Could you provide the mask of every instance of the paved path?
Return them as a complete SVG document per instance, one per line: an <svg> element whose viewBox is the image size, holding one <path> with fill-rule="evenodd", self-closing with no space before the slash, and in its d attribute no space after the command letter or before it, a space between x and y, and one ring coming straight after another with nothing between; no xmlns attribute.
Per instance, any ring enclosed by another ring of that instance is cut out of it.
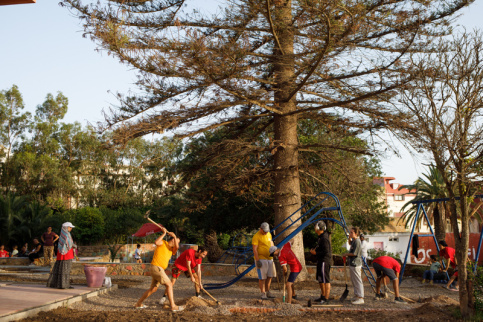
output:
<svg viewBox="0 0 483 322"><path fill-rule="evenodd" d="M32 284L8 283L0 284L0 322L9 321L13 321L30 316L34 315L41 311L47 311L62 306L67 306L72 303L84 300L85 299L117 288L117 284L110 288L89 288L85 286L74 285L75 289L58 289L48 288L43 284Z"/></svg>

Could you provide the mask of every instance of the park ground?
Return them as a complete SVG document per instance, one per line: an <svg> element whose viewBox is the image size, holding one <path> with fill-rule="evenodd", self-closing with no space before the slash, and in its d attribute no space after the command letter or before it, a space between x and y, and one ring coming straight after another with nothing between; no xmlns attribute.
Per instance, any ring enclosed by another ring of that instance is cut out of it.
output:
<svg viewBox="0 0 483 322"><path fill-rule="evenodd" d="M138 276L122 276L113 278L113 283L118 284L119 289L72 305L67 308L61 308L42 313L21 321L153 321L162 319L168 321L224 321L228 320L249 321L256 319L262 321L298 321L302 319L308 321L323 319L329 321L444 321L457 320L458 292L445 290L439 284L433 285L421 284L417 278L407 278L401 285L401 295L417 301L416 303L396 304L391 293L386 300L375 301L370 284L365 284L365 305L352 305L350 300L353 295L352 288L349 281L349 296L342 304L338 299L345 289L345 282L332 283L331 305L344 305L307 309L308 299L318 297L319 291L318 284L314 281L305 281L296 283L298 301L291 305L282 302L282 287L279 288L276 278L272 284L272 291L276 298L272 300L259 300L258 283L256 279L244 279L225 289L211 290L210 294L221 303L217 305L207 294L200 298L194 297L194 288L189 279L181 277L175 285L175 299L177 304L186 306L185 312L171 313L167 307L158 303L162 293L162 288L145 301L146 309L135 309L134 305L137 300L150 285L150 278ZM48 276L44 274L1 274L0 282L45 283ZM222 282L227 281L229 277L206 277L204 283ZM73 285L85 285L85 277L72 276Z"/></svg>

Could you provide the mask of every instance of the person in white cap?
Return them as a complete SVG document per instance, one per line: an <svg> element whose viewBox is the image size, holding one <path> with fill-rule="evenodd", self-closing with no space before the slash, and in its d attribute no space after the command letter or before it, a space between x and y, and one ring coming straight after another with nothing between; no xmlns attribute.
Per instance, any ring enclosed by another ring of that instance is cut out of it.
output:
<svg viewBox="0 0 483 322"><path fill-rule="evenodd" d="M62 226L62 228L58 244L57 260L51 272L47 282L47 287L62 289L73 288L70 284L70 274L72 263L73 258L74 260L74 243L72 237L70 233L75 226L70 222L65 222Z"/></svg>
<svg viewBox="0 0 483 322"><path fill-rule="evenodd" d="M252 240L252 244L255 262L257 269L260 290L262 299L273 298L275 297L270 294L270 287L272 278L275 277L275 272L272 258L269 251L270 246L274 246L274 245L270 231L269 223L263 222L260 227L259 231L253 236Z"/></svg>

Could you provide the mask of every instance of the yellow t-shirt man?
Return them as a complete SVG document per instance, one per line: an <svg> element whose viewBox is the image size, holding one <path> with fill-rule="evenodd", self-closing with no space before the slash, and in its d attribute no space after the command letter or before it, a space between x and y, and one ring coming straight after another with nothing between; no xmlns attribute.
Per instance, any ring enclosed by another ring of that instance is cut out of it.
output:
<svg viewBox="0 0 483 322"><path fill-rule="evenodd" d="M258 253L259 259L269 260L273 259L270 256L269 249L271 245L272 239L270 232L266 233L267 234L262 234L260 230L253 236L252 241L252 245L258 245Z"/></svg>
<svg viewBox="0 0 483 322"><path fill-rule="evenodd" d="M172 257L172 252L169 248L168 246L168 242L165 240L163 240L163 244L161 246L157 246L154 252L154 255L151 264L162 268L165 270L168 267L170 258Z"/></svg>

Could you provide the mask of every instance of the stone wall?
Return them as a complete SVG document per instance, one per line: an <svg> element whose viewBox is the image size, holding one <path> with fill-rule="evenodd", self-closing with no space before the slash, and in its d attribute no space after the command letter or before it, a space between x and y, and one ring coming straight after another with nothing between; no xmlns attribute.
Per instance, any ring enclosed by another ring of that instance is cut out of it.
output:
<svg viewBox="0 0 483 322"><path fill-rule="evenodd" d="M29 265L30 263L30 261L28 257L12 257L10 258L0 258L0 265L7 265L20 266Z"/></svg>
<svg viewBox="0 0 483 322"><path fill-rule="evenodd" d="M71 275L84 275L84 265L101 266L107 266L107 271L106 276L130 275L135 276L150 276L149 272L150 264L120 263L88 263L74 262L72 268ZM236 276L235 267L231 264L219 264L207 263L202 265L202 276L227 276L227 280ZM331 267L331 280L345 281L344 274L344 267L336 266ZM315 279L316 266L307 266L307 268L309 275L308 279ZM253 269L245 277L257 278L257 274L255 269ZM240 266L240 272L242 272L249 266ZM347 273L348 283L350 284L349 268L347 268ZM171 265L167 270L168 276L171 276ZM367 279L363 273L363 281L367 281Z"/></svg>

